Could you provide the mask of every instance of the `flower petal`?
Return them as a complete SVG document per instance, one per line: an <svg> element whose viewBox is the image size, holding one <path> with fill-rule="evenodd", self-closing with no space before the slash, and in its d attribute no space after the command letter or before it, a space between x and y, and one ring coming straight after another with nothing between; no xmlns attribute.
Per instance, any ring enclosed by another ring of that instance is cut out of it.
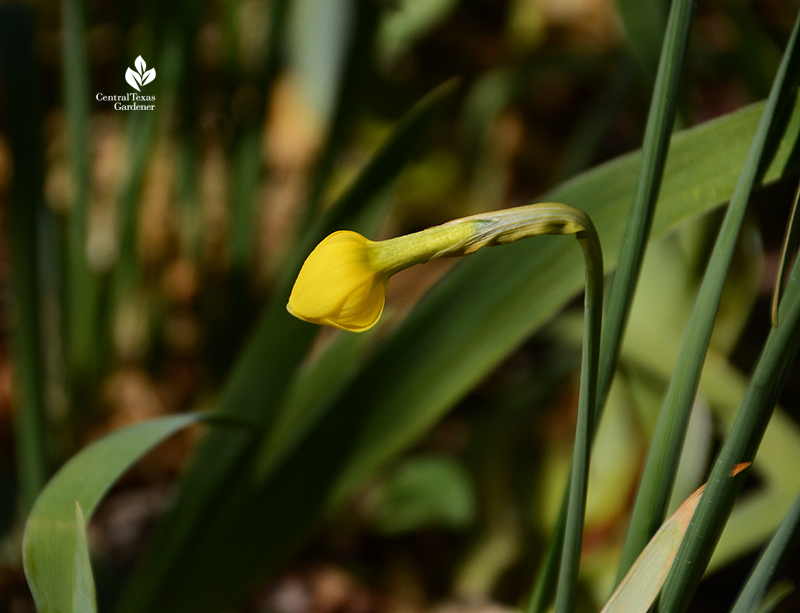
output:
<svg viewBox="0 0 800 613"><path fill-rule="evenodd" d="M314 323L329 325L351 331L364 331L373 326L379 319L384 307L388 277L380 271L373 268L370 262L368 247L372 242L357 233L349 231L340 231L332 234L322 241L307 258L297 278L286 309L298 318Z"/></svg>

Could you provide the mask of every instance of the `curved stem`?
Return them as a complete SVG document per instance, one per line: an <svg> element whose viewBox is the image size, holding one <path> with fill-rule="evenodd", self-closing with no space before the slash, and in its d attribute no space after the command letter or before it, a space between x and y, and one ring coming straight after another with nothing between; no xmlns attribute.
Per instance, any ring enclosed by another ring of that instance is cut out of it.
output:
<svg viewBox="0 0 800 613"><path fill-rule="evenodd" d="M382 249L388 248L408 254L416 251L417 257L413 260L406 255L407 263L416 263L439 257L462 255L472 253L485 246L498 245L541 234L575 234L583 250L586 269L585 313L578 414L572 471L570 477L565 527L556 592L556 613L572 613L580 560L591 445L599 408L597 403L600 339L601 332L604 270L600 241L591 219L583 212L562 203L537 203L487 214L480 214L457 220L411 235L383 243Z"/></svg>
<svg viewBox="0 0 800 613"><path fill-rule="evenodd" d="M573 610L580 560L591 446L596 421L598 416L597 391L604 277L602 251L596 230L590 218L581 211L560 203L539 203L484 215L476 215L449 223L456 224L470 223L475 231L465 243L437 256L468 254L488 245L501 244L540 234L574 234L582 247L586 266L585 315L578 414L572 469L570 477L565 529L556 592L555 613L569 613Z"/></svg>
<svg viewBox="0 0 800 613"><path fill-rule="evenodd" d="M292 314L308 321L330 325L358 332L366 330L376 323L383 309L386 287L390 276L408 267L442 257L467 255L487 246L499 245L542 234L574 234L583 248L586 269L585 320L577 427L572 471L570 482L556 603L556 612L571 613L573 606L580 559L591 445L595 422L598 417L597 390L603 292L603 257L598 235L590 218L583 212L562 203L538 203L524 206L462 218L412 234L378 242L370 241L355 233L335 233L323 241L309 256L300 272L287 307ZM555 542L562 538L562 532L557 532Z"/></svg>
<svg viewBox="0 0 800 613"><path fill-rule="evenodd" d="M584 253L586 268L585 312L579 402L576 434L569 488L569 497L563 546L556 594L555 613L571 613L573 609L579 568L588 480L588 474L592 439L598 414L597 395L597 383L603 295L603 270L602 253L595 229L589 220L587 229L576 234Z"/></svg>

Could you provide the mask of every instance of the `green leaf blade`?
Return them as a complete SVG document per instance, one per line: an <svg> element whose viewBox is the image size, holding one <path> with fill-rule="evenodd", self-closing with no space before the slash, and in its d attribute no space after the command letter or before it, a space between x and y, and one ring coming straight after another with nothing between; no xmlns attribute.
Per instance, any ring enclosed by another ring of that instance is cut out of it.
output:
<svg viewBox="0 0 800 613"><path fill-rule="evenodd" d="M798 49L800 24L798 20L737 182L711 254L685 334L679 357L667 390L637 496L625 545L620 572L624 571L645 545L663 520L672 490L690 413L698 387L702 370L729 268L750 195L760 178L771 151L770 136L778 129L785 129L783 109L791 99L789 88L796 78L799 60Z"/></svg>
<svg viewBox="0 0 800 613"><path fill-rule="evenodd" d="M75 505L76 515L75 519L76 535L74 570L72 611L76 613L95 613L97 608L94 582L92 574L91 564L86 531L86 522L80 505L76 500Z"/></svg>
<svg viewBox="0 0 800 613"><path fill-rule="evenodd" d="M202 419L199 414L183 414L150 421L117 431L97 441L72 458L47 485L35 503L27 522L23 539L23 562L25 571L38 611L85 611L73 608L76 603L86 604L92 596L88 586L92 583L86 541L85 526L78 522L85 514L89 518L104 495L118 478L139 458L153 447L179 430Z"/></svg>
<svg viewBox="0 0 800 613"><path fill-rule="evenodd" d="M703 491L702 486L688 498L662 525L634 562L600 613L647 613L655 600L667 576Z"/></svg>
<svg viewBox="0 0 800 613"><path fill-rule="evenodd" d="M780 313L781 325L771 330L752 377L746 396L716 461L707 485L706 494L700 504L665 585L659 610L670 612L685 610L693 593L700 581L741 487L741 480L729 480L725 477L736 463L752 461L755 455L789 372L788 365L794 357L800 344L800 271L795 267L788 282Z"/></svg>
<svg viewBox="0 0 800 613"><path fill-rule="evenodd" d="M776 573L785 563L800 542L800 496L798 496L775 535L763 552L751 574L742 589L730 613L754 613L758 611L765 599L770 582Z"/></svg>

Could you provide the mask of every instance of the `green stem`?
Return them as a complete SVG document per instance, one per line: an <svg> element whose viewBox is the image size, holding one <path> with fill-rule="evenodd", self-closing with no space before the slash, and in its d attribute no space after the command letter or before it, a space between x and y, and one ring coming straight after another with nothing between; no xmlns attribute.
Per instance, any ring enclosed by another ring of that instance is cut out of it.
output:
<svg viewBox="0 0 800 613"><path fill-rule="evenodd" d="M597 387L602 315L603 285L603 259L599 238L590 218L580 211L561 203L539 203L488 214L481 214L461 219L408 236L377 244L379 249L392 255L391 263L405 256L405 262L397 263L398 269L437 257L472 253L485 246L502 244L541 234L575 234L583 250L586 268L585 314L577 430L567 506L564 538L556 594L556 613L570 613L573 609L579 568L585 509L591 445L597 413Z"/></svg>
<svg viewBox="0 0 800 613"><path fill-rule="evenodd" d="M565 532L556 592L555 613L569 613L573 611L579 568L588 481L588 476L591 446L597 412L597 382L602 314L603 286L603 271L602 254L598 237L590 220L586 230L578 233L577 237L584 252L586 268L585 316L577 428L569 490L569 500L567 510Z"/></svg>
<svg viewBox="0 0 800 613"><path fill-rule="evenodd" d="M558 565L555 613L569 612L573 611L579 569L588 480L591 447L599 409L597 388L602 322L603 280L604 272L601 246L595 229L589 217L582 214L584 218L572 220L584 224L584 228L575 233L584 251L586 269L586 282L584 328L577 428L571 472L566 486L558 519L548 551L535 585L534 591L526 610L530 613L545 611L552 596L552 587Z"/></svg>
<svg viewBox="0 0 800 613"><path fill-rule="evenodd" d="M624 240L609 295L607 311L603 328L600 354L605 357L599 367L595 423L598 421L611 384L643 259L659 192L676 111L678 91L693 13L694 0L676 0L672 6L666 29L645 132L642 163L637 181L636 190L628 217ZM545 611L552 595L552 580L559 557L556 549L564 539L563 531L569 502L566 493L550 548L535 584L533 596L527 609L531 613Z"/></svg>

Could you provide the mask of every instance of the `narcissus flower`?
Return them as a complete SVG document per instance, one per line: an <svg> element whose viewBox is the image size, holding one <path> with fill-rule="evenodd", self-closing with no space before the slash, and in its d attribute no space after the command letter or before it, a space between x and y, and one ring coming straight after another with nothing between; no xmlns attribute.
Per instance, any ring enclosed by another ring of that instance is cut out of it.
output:
<svg viewBox="0 0 800 613"><path fill-rule="evenodd" d="M384 241L374 242L353 231L337 231L325 238L310 254L303 265L292 290L286 309L293 315L308 322L328 325L355 332L365 331L377 323L383 311L389 278L394 274L413 265L446 255L446 251L463 242L470 233L469 224L445 225L414 234Z"/></svg>
<svg viewBox="0 0 800 613"><path fill-rule="evenodd" d="M390 277L403 269L441 257L463 255L474 252L484 246L505 243L538 234L577 234L591 229L591 221L581 212L562 204L549 203L531 205L459 219L412 234L376 243L353 231L337 231L325 238L309 255L298 274L287 305L287 310L293 315L308 322L327 325L355 332L365 331L377 323L383 311Z"/></svg>

